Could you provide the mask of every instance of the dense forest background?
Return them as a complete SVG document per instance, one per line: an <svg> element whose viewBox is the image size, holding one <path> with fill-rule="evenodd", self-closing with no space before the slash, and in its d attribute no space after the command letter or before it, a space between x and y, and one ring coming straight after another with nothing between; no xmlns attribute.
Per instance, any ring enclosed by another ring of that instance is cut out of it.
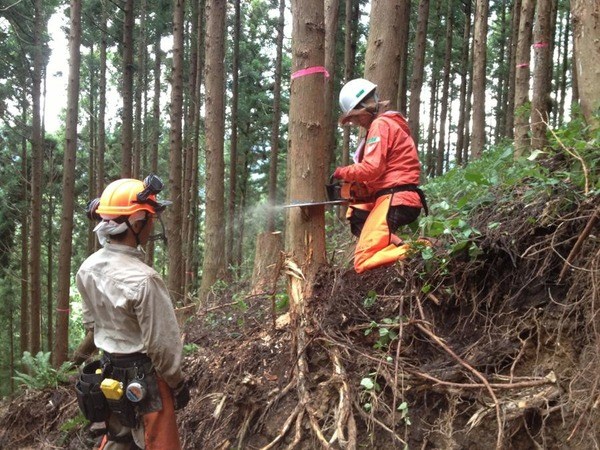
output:
<svg viewBox="0 0 600 450"><path fill-rule="evenodd" d="M596 127L598 58L577 39L582 25L598 11L594 1L542 0L378 0L327 1L314 24L310 5L279 0L171 2L159 1L1 1L0 8L0 211L0 361L1 393L14 390L12 376L24 353L51 352L56 366L68 359L82 339L78 295L72 285L74 270L97 246L84 210L87 201L100 195L105 184L119 177L143 177L153 171L167 182L163 197L175 201L165 218L170 245L147 249L148 262L164 274L177 307L201 305L221 286L252 274L257 236L264 231L286 230L286 215L275 206L294 199L295 160L290 151L291 95L304 81L292 81L292 73L307 66L324 66L330 76L317 75L322 90L295 101L295 106L320 104L324 114L319 148L312 148L308 139L304 151L326 162L321 183L337 164L347 164L357 135L336 127L338 92L344 81L364 75L379 84L382 97L407 116L423 162L425 183L481 157L492 147L513 141L515 157L545 150L551 130L575 121ZM67 93L47 91L49 48L48 22L53 15L68 15L69 84ZM292 21L311 24L321 32L321 57L304 67L292 67L302 49L293 50ZM63 128L53 133L45 132L45 105L67 96ZM327 215L327 227L341 226L335 215ZM106 104L117 97L119 111L109 111Z"/></svg>

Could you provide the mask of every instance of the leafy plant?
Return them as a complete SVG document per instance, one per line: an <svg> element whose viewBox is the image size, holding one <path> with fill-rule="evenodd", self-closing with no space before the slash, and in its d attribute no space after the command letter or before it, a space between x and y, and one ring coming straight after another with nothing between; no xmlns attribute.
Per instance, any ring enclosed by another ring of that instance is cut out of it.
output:
<svg viewBox="0 0 600 450"><path fill-rule="evenodd" d="M199 346L197 344L193 343L188 343L183 345L183 352L186 357L195 353L199 350Z"/></svg>
<svg viewBox="0 0 600 450"><path fill-rule="evenodd" d="M279 294L275 294L275 306L277 311L280 312L286 309L289 305L289 297L287 293L277 293Z"/></svg>
<svg viewBox="0 0 600 450"><path fill-rule="evenodd" d="M59 369L53 368L50 360L51 352L44 352L40 351L34 358L30 352L24 352L22 359L22 363L28 370L29 374L17 371L14 379L19 383L33 389L43 389L47 387L57 387L59 383L64 383L68 381L68 377L74 373L73 367L73 363L69 362L64 362Z"/></svg>
<svg viewBox="0 0 600 450"><path fill-rule="evenodd" d="M378 330L379 337L373 347L376 349L386 349L393 340L397 339L398 335L394 328L396 328L400 317L396 317L395 319L387 318L382 319L382 323L378 323L373 320L365 331L363 335L367 336L371 334L374 330Z"/></svg>
<svg viewBox="0 0 600 450"><path fill-rule="evenodd" d="M367 294L364 300L363 301L363 306L368 309L369 308L375 304L377 297L377 293L372 290L367 293Z"/></svg>

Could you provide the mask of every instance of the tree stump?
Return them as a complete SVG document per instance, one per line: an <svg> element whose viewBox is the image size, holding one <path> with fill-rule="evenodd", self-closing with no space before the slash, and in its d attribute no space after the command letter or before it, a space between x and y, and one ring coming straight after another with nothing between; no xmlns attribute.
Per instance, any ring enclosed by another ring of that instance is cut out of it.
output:
<svg viewBox="0 0 600 450"><path fill-rule="evenodd" d="M283 261L282 253L283 245L281 232L268 232L262 233L257 236L254 264L252 279L252 286L251 295L270 294L275 292L277 282Z"/></svg>

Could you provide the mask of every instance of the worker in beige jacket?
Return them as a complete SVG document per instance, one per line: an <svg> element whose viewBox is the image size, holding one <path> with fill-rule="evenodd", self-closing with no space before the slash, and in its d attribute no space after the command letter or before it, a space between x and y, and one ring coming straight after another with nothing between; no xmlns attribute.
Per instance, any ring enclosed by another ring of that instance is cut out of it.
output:
<svg viewBox="0 0 600 450"><path fill-rule="evenodd" d="M107 431L100 446L101 450L130 449L134 444L141 448L166 450L181 448L174 410L184 407L189 400L189 391L182 372L182 342L172 303L163 280L155 270L144 263L142 247L155 236L151 235L155 221L170 202L158 202L156 196L164 187L158 177L151 175L142 182L134 179L120 179L108 185L99 199L92 200L88 205L88 217L100 221L94 230L103 248L86 259L77 273L76 282L83 299L83 318L86 329L93 330L95 346L102 351L103 376L111 381L115 379L113 391L106 392L110 409Z"/></svg>

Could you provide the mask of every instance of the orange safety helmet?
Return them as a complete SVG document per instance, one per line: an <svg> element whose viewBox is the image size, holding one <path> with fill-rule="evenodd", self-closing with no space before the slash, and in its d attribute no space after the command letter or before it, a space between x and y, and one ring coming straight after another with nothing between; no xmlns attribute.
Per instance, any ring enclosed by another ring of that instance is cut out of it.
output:
<svg viewBox="0 0 600 450"><path fill-rule="evenodd" d="M95 199L88 206L89 209L94 209L94 211L88 211L88 216L100 217L100 219L111 220L123 217L127 217L139 211L146 211L152 214L161 212L172 202L166 201L156 201L156 195L163 189L163 182L155 175L151 173L143 182L139 180L126 178L117 180L109 184L103 192L99 200Z"/></svg>

